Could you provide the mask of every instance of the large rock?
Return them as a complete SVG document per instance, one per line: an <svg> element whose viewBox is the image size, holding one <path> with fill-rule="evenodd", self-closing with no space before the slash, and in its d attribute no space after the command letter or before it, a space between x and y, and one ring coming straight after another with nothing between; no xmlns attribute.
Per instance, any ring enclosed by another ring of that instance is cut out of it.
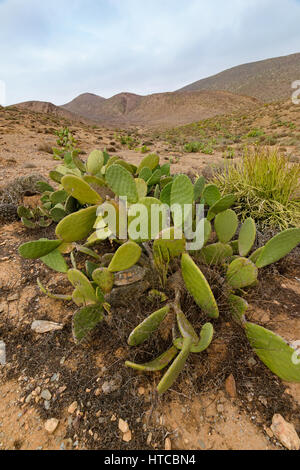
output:
<svg viewBox="0 0 300 470"><path fill-rule="evenodd" d="M300 440L298 435L293 425L285 421L285 419L281 415L277 414L273 417L272 425L271 428L275 436L282 444L285 447L289 450L300 450Z"/></svg>

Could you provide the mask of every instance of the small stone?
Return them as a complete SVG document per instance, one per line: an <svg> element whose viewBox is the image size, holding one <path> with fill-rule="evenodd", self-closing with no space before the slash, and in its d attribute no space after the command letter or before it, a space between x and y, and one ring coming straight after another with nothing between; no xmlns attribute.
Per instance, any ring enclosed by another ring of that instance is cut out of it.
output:
<svg viewBox="0 0 300 470"><path fill-rule="evenodd" d="M118 426L120 431L124 434L126 434L129 430L129 426L127 422L120 418L119 421L119 422Z"/></svg>
<svg viewBox="0 0 300 470"><path fill-rule="evenodd" d="M57 419L53 418L46 421L44 426L46 431L50 434L53 434L56 430L59 424L59 421Z"/></svg>
<svg viewBox="0 0 300 470"><path fill-rule="evenodd" d="M130 430L124 434L123 437L123 441L127 443L131 441L132 439L132 434Z"/></svg>
<svg viewBox="0 0 300 470"><path fill-rule="evenodd" d="M172 449L172 443L170 439L171 438L166 438L165 443L165 450L167 451L171 451Z"/></svg>
<svg viewBox="0 0 300 470"><path fill-rule="evenodd" d="M102 392L101 389L97 388L94 393L96 397L100 395L101 395Z"/></svg>
<svg viewBox="0 0 300 470"><path fill-rule="evenodd" d="M44 404L44 408L48 411L50 408L50 402L45 400Z"/></svg>
<svg viewBox="0 0 300 470"><path fill-rule="evenodd" d="M0 341L0 365L5 366L6 364L6 344L2 341Z"/></svg>
<svg viewBox="0 0 300 470"><path fill-rule="evenodd" d="M219 413L223 413L224 411L224 406L222 404L218 404L217 407L217 412Z"/></svg>
<svg viewBox="0 0 300 470"><path fill-rule="evenodd" d="M139 395L144 395L145 393L145 388L143 387L139 387L138 391Z"/></svg>
<svg viewBox="0 0 300 470"><path fill-rule="evenodd" d="M270 428L266 428L265 431L268 436L268 437L272 439L274 436L274 434Z"/></svg>
<svg viewBox="0 0 300 470"><path fill-rule="evenodd" d="M41 394L41 398L42 398L47 401L50 401L52 397L52 396L49 390L48 389L44 389L46 390L43 390Z"/></svg>
<svg viewBox="0 0 300 470"><path fill-rule="evenodd" d="M300 450L300 440L298 435L293 425L285 421L285 420L280 414L276 414L273 418L271 429L275 436L281 443L285 447L289 450Z"/></svg>
<svg viewBox="0 0 300 470"><path fill-rule="evenodd" d="M147 438L147 444L149 447L152 441L152 435L153 437L152 433L149 433L148 437Z"/></svg>
<svg viewBox="0 0 300 470"><path fill-rule="evenodd" d="M117 421L117 417L114 415L112 415L111 420L111 422L113 422Z"/></svg>
<svg viewBox="0 0 300 470"><path fill-rule="evenodd" d="M11 296L7 297L7 301L10 302L17 301L19 298L18 294L12 294L14 295L9 295Z"/></svg>
<svg viewBox="0 0 300 470"><path fill-rule="evenodd" d="M32 393L31 393L26 397L25 402L26 403L28 404L32 399Z"/></svg>
<svg viewBox="0 0 300 470"><path fill-rule="evenodd" d="M41 334L47 333L53 331L62 330L64 325L48 321L34 321L31 326L31 329L35 332Z"/></svg>
<svg viewBox="0 0 300 470"><path fill-rule="evenodd" d="M75 402L74 402L69 406L68 411L69 414L73 414L76 410L78 406L78 404L76 400Z"/></svg>
<svg viewBox="0 0 300 470"><path fill-rule="evenodd" d="M225 386L226 391L230 397L231 398L233 399L237 397L236 383L235 380L234 376L232 374L227 378Z"/></svg>

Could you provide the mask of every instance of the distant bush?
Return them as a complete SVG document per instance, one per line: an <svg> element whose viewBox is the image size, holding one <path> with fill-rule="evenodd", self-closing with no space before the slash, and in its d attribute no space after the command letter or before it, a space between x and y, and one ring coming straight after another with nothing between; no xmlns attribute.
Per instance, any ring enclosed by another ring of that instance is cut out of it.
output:
<svg viewBox="0 0 300 470"><path fill-rule="evenodd" d="M243 157L241 161L235 164L227 163L223 172L215 175L212 180L224 194L235 194L237 198L236 209L243 220L250 216L256 220L261 226L267 226L281 228L296 227L300 227L300 165L291 164L287 158L277 152L278 150L270 150L262 148L257 148L253 150L246 149Z"/></svg>
<svg viewBox="0 0 300 470"><path fill-rule="evenodd" d="M212 148L211 144L203 143L196 141L194 142L193 142L185 144L184 149L185 152L190 153L200 153L208 154L212 155L214 153L213 146Z"/></svg>

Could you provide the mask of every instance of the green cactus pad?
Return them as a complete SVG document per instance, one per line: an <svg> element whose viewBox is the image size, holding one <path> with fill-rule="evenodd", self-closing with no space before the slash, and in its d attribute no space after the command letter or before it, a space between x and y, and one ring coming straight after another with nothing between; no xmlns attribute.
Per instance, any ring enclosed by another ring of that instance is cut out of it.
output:
<svg viewBox="0 0 300 470"><path fill-rule="evenodd" d="M237 240L233 240L235 241L231 241L229 244L231 247L233 251L233 255L239 255L239 241Z"/></svg>
<svg viewBox="0 0 300 470"><path fill-rule="evenodd" d="M108 268L110 272L114 273L115 272L124 271L130 268L136 264L141 257L142 249L135 242L129 241L121 246L117 251L114 256Z"/></svg>
<svg viewBox="0 0 300 470"><path fill-rule="evenodd" d="M72 158L73 160L74 165L83 173L87 172L86 171L86 166L84 162L80 159L80 157L73 152Z"/></svg>
<svg viewBox="0 0 300 470"><path fill-rule="evenodd" d="M200 353L206 350L210 345L213 339L214 331L213 325L210 323L206 323L203 327L201 331L200 338L199 342L196 344L192 344L191 351L191 353ZM182 350L183 344L183 338L177 338L174 342L174 344L177 349Z"/></svg>
<svg viewBox="0 0 300 470"><path fill-rule="evenodd" d="M207 216L208 220L213 220L213 219L216 215L225 211L229 209L232 207L236 200L236 196L232 195L227 195L217 201L210 209Z"/></svg>
<svg viewBox="0 0 300 470"><path fill-rule="evenodd" d="M72 328L74 340L78 343L85 339L88 334L103 320L103 313L101 305L91 306L82 308L75 313L73 317Z"/></svg>
<svg viewBox="0 0 300 470"><path fill-rule="evenodd" d="M175 179L172 185L171 191L171 195L170 199L171 209L173 205L180 205L182 212L182 217L177 216L175 211L173 209L173 217L174 225L178 227L182 227L184 221L188 216L191 212L194 199L194 187L190 179L185 175L178 175ZM183 214L184 209L186 204L190 207L190 212Z"/></svg>
<svg viewBox="0 0 300 470"><path fill-rule="evenodd" d="M64 295L58 295L54 294L47 289L43 286L39 279L37 279L37 284L42 293L43 293L48 296L47 297L57 300L69 301L72 300L72 296Z"/></svg>
<svg viewBox="0 0 300 470"><path fill-rule="evenodd" d="M248 255L252 248L254 244L256 237L256 226L255 222L252 218L248 218L244 223L240 231L239 238L239 252L240 256L245 257Z"/></svg>
<svg viewBox="0 0 300 470"><path fill-rule="evenodd" d="M54 182L61 184L61 181L64 175L61 173L57 171L53 170L54 171L50 171L49 176Z"/></svg>
<svg viewBox="0 0 300 470"><path fill-rule="evenodd" d="M23 224L27 229L31 229L32 230L36 228L37 227L36 223L31 220L26 218L27 217L22 217L21 220Z"/></svg>
<svg viewBox="0 0 300 470"><path fill-rule="evenodd" d="M272 332L252 323L246 323L245 327L247 336L251 345L260 359L272 372L286 382L293 383L300 383L300 359L295 350L286 343L283 339Z"/></svg>
<svg viewBox="0 0 300 470"><path fill-rule="evenodd" d="M206 264L211 265L215 265L222 264L225 260L229 258L233 255L233 251L230 245L221 243L215 243L217 244L212 244L205 247L201 250L201 256Z"/></svg>
<svg viewBox="0 0 300 470"><path fill-rule="evenodd" d="M99 266L99 265L95 263L90 261L86 261L85 265L85 269L87 274L90 279L92 279L93 272L100 267Z"/></svg>
<svg viewBox="0 0 300 470"><path fill-rule="evenodd" d="M103 202L101 196L95 191L82 179L78 177L70 175L68 175L62 178L62 184L66 192L74 198L81 202L83 204L99 204L99 205Z"/></svg>
<svg viewBox="0 0 300 470"><path fill-rule="evenodd" d="M59 250L58 248L47 255L41 258L41 261L47 265L50 268L57 272L63 273L67 273L68 271L68 267L65 261L65 260Z"/></svg>
<svg viewBox="0 0 300 470"><path fill-rule="evenodd" d="M138 196L138 200L139 199L143 198L147 196L148 188L146 182L141 178L136 178L135 181Z"/></svg>
<svg viewBox="0 0 300 470"><path fill-rule="evenodd" d="M107 268L99 268L95 270L94 269L92 276L93 279L100 288L106 294L110 293L113 288L114 282L114 274L110 272Z"/></svg>
<svg viewBox="0 0 300 470"><path fill-rule="evenodd" d="M161 169L161 172L163 176L167 176L168 177L170 176L170 172L171 166L169 163L165 163L167 164L162 165L160 169Z"/></svg>
<svg viewBox="0 0 300 470"><path fill-rule="evenodd" d="M192 342L191 338L184 338L182 351L180 353L174 361L162 379L157 388L158 393L161 395L167 391L174 383L184 368L189 355L191 350Z"/></svg>
<svg viewBox="0 0 300 470"><path fill-rule="evenodd" d="M85 306L86 304L86 300L85 298L80 291L81 290L75 289L74 290L72 296L72 300L78 307Z"/></svg>
<svg viewBox="0 0 300 470"><path fill-rule="evenodd" d="M92 285L86 276L80 271L76 269L70 269L68 272L68 278L71 283L80 293L84 298L86 300L86 304L91 303L97 303L97 299L94 288L93 289Z"/></svg>
<svg viewBox="0 0 300 470"><path fill-rule="evenodd" d="M278 234L266 244L259 257L256 263L256 265L259 269L267 266L280 260L290 253L290 252L300 244L300 228L296 228L294 229L289 229L285 231Z"/></svg>
<svg viewBox="0 0 300 470"><path fill-rule="evenodd" d="M173 347L171 348L156 359L148 363L144 364L136 364L129 361L128 360L125 364L126 366L139 371L148 372L153 372L160 371L167 367L172 360L177 356L178 352L177 347Z"/></svg>
<svg viewBox="0 0 300 470"><path fill-rule="evenodd" d="M262 248L258 248L255 252L253 252L249 258L249 260L253 262L255 265L257 261L261 254L264 249L264 247L260 247Z"/></svg>
<svg viewBox="0 0 300 470"><path fill-rule="evenodd" d="M57 225L56 232L57 237L67 242L74 242L86 239L91 232L96 219L96 213L99 206L93 206L77 212L66 217Z"/></svg>
<svg viewBox="0 0 300 470"><path fill-rule="evenodd" d="M230 295L229 298L229 304L233 318L237 323L242 324L245 322L245 314L249 307L248 303L242 298L238 296L234 295Z"/></svg>
<svg viewBox="0 0 300 470"><path fill-rule="evenodd" d="M92 175L96 175L100 173L104 163L104 157L103 152L102 152L98 150L93 150L90 154L87 161L86 167L88 172Z"/></svg>
<svg viewBox="0 0 300 470"><path fill-rule="evenodd" d="M144 167L139 174L139 178L143 179L146 182L151 178L152 174L152 170L150 168L146 167Z"/></svg>
<svg viewBox="0 0 300 470"><path fill-rule="evenodd" d="M134 239L137 243L145 242L150 240L155 239L165 226L165 222L167 218L167 212L162 205L161 201L153 197L148 197L144 198L141 198L138 203L146 208L145 213L139 211L135 211L136 207L133 206L134 212L132 212L132 208L129 208L128 215L128 219L129 237ZM162 207L162 211L159 216L159 223L157 227L154 227L152 223L152 207ZM136 240L133 236L132 230L136 228L136 232L135 236L139 235L138 227L142 224L140 222L142 217L148 218L144 220L145 233L141 234L141 238ZM146 231L148 227L148 234ZM152 235L152 229L154 233ZM142 239L142 234L144 236Z"/></svg>
<svg viewBox="0 0 300 470"><path fill-rule="evenodd" d="M38 241L29 242L24 244L19 247L19 253L23 258L28 259L38 259L43 257L47 255L55 250L62 244L62 240L53 240L41 239Z"/></svg>
<svg viewBox="0 0 300 470"><path fill-rule="evenodd" d="M231 241L234 236L237 230L238 226L238 218L235 212L229 209L223 212L222 212L216 216L214 224L215 228L219 241L226 244Z"/></svg>
<svg viewBox="0 0 300 470"><path fill-rule="evenodd" d="M172 185L171 196L171 205L178 204L182 207L187 204L193 204L194 198L194 188L192 183L188 176L184 175L178 175L174 181Z"/></svg>
<svg viewBox="0 0 300 470"><path fill-rule="evenodd" d="M185 250L186 245L186 241L182 232L177 230L173 227L169 229L166 229L160 233L159 238L154 241L153 248L154 256L158 249L160 254L165 262L169 262L171 258L172 259L181 255ZM176 239L175 235L178 231L178 235Z"/></svg>
<svg viewBox="0 0 300 470"><path fill-rule="evenodd" d="M63 190L59 190L59 191L52 192L50 196L50 200L53 204L57 205L55 204L65 203L68 197L68 193L67 192Z"/></svg>
<svg viewBox="0 0 300 470"><path fill-rule="evenodd" d="M160 195L160 199L162 203L167 205L170 206L171 204L171 194L173 182L170 182L163 188Z"/></svg>
<svg viewBox="0 0 300 470"><path fill-rule="evenodd" d="M151 154L144 157L139 166L137 172L141 178L141 172L144 168L148 168L152 171L151 172L159 165L159 156L155 154Z"/></svg>
<svg viewBox="0 0 300 470"><path fill-rule="evenodd" d="M158 170L155 170L150 178L147 182L148 186L151 187L155 185L159 184L162 174L160 169L156 169Z"/></svg>
<svg viewBox="0 0 300 470"><path fill-rule="evenodd" d="M206 186L203 192L203 197L205 201L206 204L210 207L214 206L221 198L221 194L217 186L212 184Z"/></svg>
<svg viewBox="0 0 300 470"><path fill-rule="evenodd" d="M180 332L184 340L186 338L191 338L192 342L193 346L194 345L198 344L199 340L199 338L190 322L188 320L182 311L178 310L180 311L177 311L177 322L179 329Z"/></svg>
<svg viewBox="0 0 300 470"><path fill-rule="evenodd" d="M203 274L188 254L183 254L182 257L182 262L181 262L183 278L188 291L192 295L195 300L197 304L209 317L214 318L219 318L219 312L217 304L213 294L207 281Z"/></svg>
<svg viewBox="0 0 300 470"><path fill-rule="evenodd" d="M202 197L206 182L205 183L205 178L202 176L198 178L198 179L194 185L194 200L197 201Z"/></svg>
<svg viewBox="0 0 300 470"><path fill-rule="evenodd" d="M120 197L127 197L129 203L136 203L138 200L138 194L136 184L134 179L131 173L121 166L116 164L111 165L106 172L106 181L110 188L114 193Z"/></svg>
<svg viewBox="0 0 300 470"><path fill-rule="evenodd" d="M53 192L55 191L53 187L46 182L44 181L40 181L36 183L37 190L38 189L41 193L48 192Z"/></svg>
<svg viewBox="0 0 300 470"><path fill-rule="evenodd" d="M33 218L34 216L33 212L28 208L24 206L19 206L17 210L17 213L20 219L25 218L29 220Z"/></svg>
<svg viewBox="0 0 300 470"><path fill-rule="evenodd" d="M60 222L67 214L63 205L62 204L58 204L50 210L50 215L53 221L56 222Z"/></svg>
<svg viewBox="0 0 300 470"><path fill-rule="evenodd" d="M167 306L155 312L147 318L133 331L129 337L128 342L129 346L138 346L146 341L159 327L166 317L170 310L170 306Z"/></svg>
<svg viewBox="0 0 300 470"><path fill-rule="evenodd" d="M256 266L252 262L245 258L238 258L232 262L229 267L226 275L227 281L230 286L235 289L241 289L250 286L256 282L258 277L258 270Z"/></svg>

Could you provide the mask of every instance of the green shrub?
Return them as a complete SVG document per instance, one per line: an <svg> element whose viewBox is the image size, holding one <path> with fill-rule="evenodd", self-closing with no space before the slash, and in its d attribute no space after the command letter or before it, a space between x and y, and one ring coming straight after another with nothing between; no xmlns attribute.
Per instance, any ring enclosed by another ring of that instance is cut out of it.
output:
<svg viewBox="0 0 300 470"><path fill-rule="evenodd" d="M291 227L300 227L300 187L299 183L300 173L300 169L299 165L294 165L289 162L287 158L278 153L278 150L270 150L262 148L256 148L253 150L246 149L243 157L241 161L235 164L227 164L224 171L215 175L213 181L219 188L223 194L235 194L237 201L235 207L238 214L243 220L250 216L262 226L267 226L284 229Z"/></svg>

